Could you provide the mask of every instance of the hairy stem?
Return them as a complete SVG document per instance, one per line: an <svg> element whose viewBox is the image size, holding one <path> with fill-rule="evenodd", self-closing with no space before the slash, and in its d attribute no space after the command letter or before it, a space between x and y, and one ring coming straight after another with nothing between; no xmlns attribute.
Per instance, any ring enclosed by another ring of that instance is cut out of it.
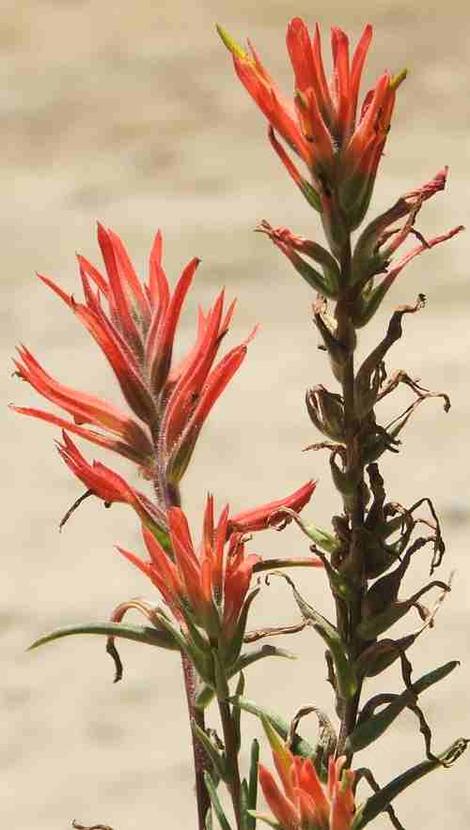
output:
<svg viewBox="0 0 470 830"><path fill-rule="evenodd" d="M204 779L204 774L206 767L206 760L204 750L192 729L192 743L194 766L198 821L198 830L205 830L206 824L206 816L210 806L210 802ZM194 668L186 655L182 655L182 662L187 704L189 718L190 722L194 721L203 731L205 730L204 713L195 704L196 693L195 672Z"/></svg>
<svg viewBox="0 0 470 830"><path fill-rule="evenodd" d="M350 240L344 246L341 258L342 285L345 286L343 296L339 298L336 310L338 330L338 338L344 345L348 353L343 368L341 381L344 410L345 446L345 473L354 485L344 505L345 513L349 520L350 532L350 541L347 559L353 594L347 603L341 601L336 604L338 629L342 632L350 657L356 659L362 648L357 636L357 628L361 620L361 606L366 583L364 576L362 545L365 507L364 502L364 466L362 450L361 422L357 415L355 400L354 331L350 317L350 271L351 255ZM337 753L342 754L346 740L355 727L361 692L360 685L354 696L341 704L341 722L338 742Z"/></svg>
<svg viewBox="0 0 470 830"><path fill-rule="evenodd" d="M198 821L198 830L206 830L206 818L210 805L210 801L204 778L206 767L206 758L204 750L200 744L192 728L191 729L193 758L194 766L195 786ZM182 664L188 714L190 725L194 722L205 732L205 725L204 712L196 706L196 672L188 657L182 653ZM181 498L179 488L169 484L158 462L160 457L157 442L156 445L157 472L154 483L157 500L164 505L165 509L181 505Z"/></svg>

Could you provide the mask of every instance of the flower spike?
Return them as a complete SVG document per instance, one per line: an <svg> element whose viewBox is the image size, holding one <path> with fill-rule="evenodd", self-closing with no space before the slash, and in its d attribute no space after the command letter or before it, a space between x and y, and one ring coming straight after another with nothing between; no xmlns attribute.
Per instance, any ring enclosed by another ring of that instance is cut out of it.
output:
<svg viewBox="0 0 470 830"><path fill-rule="evenodd" d="M33 407L13 407L19 412L56 425L97 445L114 451L137 464L144 477L155 481L161 508L166 509L166 486L177 486L190 460L200 431L212 407L244 360L250 338L230 351L216 364L216 360L222 340L229 329L235 306L234 301L226 307L224 291L220 293L209 311L200 310L196 342L181 362L175 364L173 354L178 324L185 299L195 276L199 261L196 257L186 265L172 292L162 264L162 234L157 232L150 254L148 278L146 282L139 279L121 239L115 232L98 224L98 240L105 267L103 274L82 256L77 257L85 301L80 302L66 292L48 276L39 275L41 281L61 299L92 336L110 365L130 410L130 414L99 398L64 385L48 374L28 349L21 347L16 365L18 376L30 383L41 395L63 410L71 419Z"/></svg>
<svg viewBox="0 0 470 830"><path fill-rule="evenodd" d="M366 96L359 113L358 102L362 73L372 37L372 26L366 24L351 60L349 56L349 39L345 32L336 26L331 29L331 46L333 62L333 80L328 84L321 49L320 31L317 24L312 38L304 21L295 17L288 25L286 39L288 52L294 73L294 103L286 100L251 46L247 52L219 27L222 40L231 53L237 75L270 124L270 140L291 176L314 206L319 203L326 232L332 238L333 223L342 222L348 232L359 225L368 207L377 170L389 129L397 90L406 73L393 76L385 72ZM308 167L312 184L304 181L285 152L273 137L274 130ZM306 184L311 187L315 197L309 194Z"/></svg>
<svg viewBox="0 0 470 830"><path fill-rule="evenodd" d="M273 759L282 784L281 790L274 777L266 767L259 765L259 779L266 801L282 830L352 830L355 812L354 791L355 773L348 769L343 771L346 758L342 756L335 760L331 755L329 760L327 785L324 787L310 758L305 758L293 755L268 722L264 721L265 730L272 749Z"/></svg>

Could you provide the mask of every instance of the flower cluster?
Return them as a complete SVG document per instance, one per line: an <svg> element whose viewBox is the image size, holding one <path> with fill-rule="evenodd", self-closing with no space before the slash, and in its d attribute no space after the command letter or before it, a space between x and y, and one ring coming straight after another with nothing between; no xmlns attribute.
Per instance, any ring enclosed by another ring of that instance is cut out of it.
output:
<svg viewBox="0 0 470 830"><path fill-rule="evenodd" d="M352 230L360 224L369 204L378 167L390 126L397 89L407 72L394 76L385 71L365 96L360 110L358 106L361 78L372 35L372 26L366 25L350 61L348 35L338 27L332 27L331 34L333 73L331 84L327 80L322 53L320 31L317 24L312 38L303 19L295 18L287 25L287 46L295 77L294 102L287 100L262 63L255 48L249 43L248 52L241 47L220 28L220 34L232 54L237 75L269 122L270 141L291 176L313 206L320 210L329 238L336 239L338 219L345 230ZM279 134L308 167L311 181L303 177L274 134Z"/></svg>
<svg viewBox="0 0 470 830"><path fill-rule="evenodd" d="M248 342L233 347L219 362L215 363L221 342L228 331L234 310L234 302L226 309L223 290L207 313L199 309L197 338L192 348L183 360L175 365L173 351L176 329L185 298L193 280L199 261L194 259L186 265L172 293L162 265L162 236L157 233L150 255L148 280L144 283L138 277L121 240L114 232L98 225L98 239L105 266L104 275L82 256L78 257L85 302L79 302L46 276L40 277L66 304L95 340L110 364L132 414L123 411L104 400L62 384L48 374L28 349L21 347L16 365L18 375L29 383L44 397L72 416L70 420L44 410L27 407L14 407L19 412L48 421L82 437L95 444L112 450L136 463L145 477L155 481L160 504L165 507L167 486L176 488L187 467L202 426L214 404L244 360ZM69 461L76 453L72 451L62 455Z"/></svg>
<svg viewBox="0 0 470 830"><path fill-rule="evenodd" d="M229 531L229 511L226 505L216 522L214 515L214 502L212 496L208 496L204 516L202 539L197 550L193 543L187 519L183 510L177 507L171 507L168 512L169 535L174 562L151 532L144 525L143 536L150 560L144 561L131 552L120 549L121 553L149 577L177 618L183 621L189 614L194 623L205 630L210 638L217 638L222 634L226 641L230 641L243 608L254 566L261 558L254 554L246 555L243 534Z"/></svg>
<svg viewBox="0 0 470 830"><path fill-rule="evenodd" d="M272 774L265 766L259 764L259 778L265 799L282 830L351 830L355 812L354 787L355 773L348 769L343 769L346 759L342 757L335 760L331 756L329 761L327 786L323 787L312 761L308 758L294 756L267 721L264 722L265 728L272 750L274 763L282 784L282 790Z"/></svg>

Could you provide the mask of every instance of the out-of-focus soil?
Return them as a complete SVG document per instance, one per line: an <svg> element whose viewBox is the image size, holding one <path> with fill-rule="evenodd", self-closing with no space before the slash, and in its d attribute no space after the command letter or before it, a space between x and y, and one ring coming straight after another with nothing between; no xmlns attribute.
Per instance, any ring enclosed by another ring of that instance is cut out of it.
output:
<svg viewBox="0 0 470 830"><path fill-rule="evenodd" d="M184 500L196 520L208 488L237 509L282 495L312 475L321 481L307 516L321 525L336 507L325 458L300 451L315 438L302 406L305 386L330 381L310 323L310 293L266 240L250 232L262 217L310 236L321 231L267 146L263 121L233 76L230 63L213 30L217 19L239 37L251 35L274 73L291 85L283 41L284 24L295 13L347 28L356 37L366 19L375 23L376 39L368 69L369 82L386 67L412 70L402 89L374 203L375 211L424 181L446 162L452 167L448 190L423 210L419 228L429 236L466 220L469 182L468 7L463 3L358 2L349 5L333 0L325 7L282 2L137 2L119 4L89 0L22 0L2 5L0 39L4 81L0 101L2 123L1 311L2 387L4 402L36 403L34 392L9 378L9 357L16 342L25 341L58 378L73 386L113 396L109 370L70 315L34 277L35 270L56 276L68 290L77 290L75 250L97 259L94 224L97 217L123 234L139 267L143 269L154 230L161 225L165 234L167 267L174 280L183 263L196 254L204 259L182 325L182 339L190 342L197 303L207 304L221 285L240 300L231 343L243 338L258 320L262 325L247 362L210 418L185 486ZM139 549L138 533L123 507L105 511L90 499L59 536L57 521L81 491L54 452L55 428L19 419L3 409L3 567L0 620L3 641L1 779L2 826L18 830L66 830L74 816L84 823L105 823L119 830L163 826L168 830L194 826L189 740L179 666L174 656L129 644L122 648L126 672L122 684L112 685L112 667L100 639L65 641L28 655L24 649L37 634L61 625L107 617L118 601L150 591L143 578L113 552L115 543ZM442 574L456 568L454 588L431 631L412 650L416 674L459 656L464 666L423 700L438 751L470 729L468 709L470 568L467 562L469 433L468 354L470 344L467 236L462 235L412 264L360 345L364 349L382 334L391 306L426 292L427 310L405 322L405 336L393 353L391 367L406 368L426 385L451 393L454 408L444 417L438 400L424 405L407 431L403 452L384 461L390 497L408 504L426 494L439 504L449 547ZM249 696L289 716L302 704L331 705L320 643L311 632L285 643L301 657L297 662L259 664L249 672ZM470 816L467 758L451 772L438 772L399 799L399 812L408 830L468 827ZM424 751L416 720L405 713L377 749L357 761L371 764L381 784L422 758ZM290 595L281 584L264 589L257 617L266 622L297 619ZM258 552L305 553L304 540L291 528L283 536L273 532L255 541ZM332 612L321 573L300 579L306 594L326 613ZM410 591L426 574L430 557L418 555L409 582ZM389 691L400 688L399 672L386 675ZM260 733L257 724L246 715L248 734Z"/></svg>

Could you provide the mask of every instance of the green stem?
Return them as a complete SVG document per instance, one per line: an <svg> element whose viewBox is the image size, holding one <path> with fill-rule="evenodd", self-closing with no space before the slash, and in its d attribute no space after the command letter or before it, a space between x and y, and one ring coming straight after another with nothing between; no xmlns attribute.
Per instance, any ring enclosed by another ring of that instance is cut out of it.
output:
<svg viewBox="0 0 470 830"><path fill-rule="evenodd" d="M344 637L350 657L355 660L361 650L361 642L356 633L361 617L361 606L366 583L363 570L362 544L365 506L364 501L364 467L361 442L361 424L356 412L355 398L354 331L349 311L350 305L350 281L351 249L349 239L344 247L341 258L341 283L344 287L342 296L338 300L336 311L338 330L338 338L345 346L349 352L343 368L341 381L344 411L346 456L345 461L346 473L355 483L354 490L345 504L345 513L349 519L350 531L350 544L347 558L351 566L349 573L354 594L347 603L340 601L336 604L338 629ZM337 751L338 755L342 754L347 739L355 727L361 694L360 685L354 696L348 700L341 702L341 721Z"/></svg>
<svg viewBox="0 0 470 830"><path fill-rule="evenodd" d="M229 776L229 788L236 822L237 830L241 830L242 825L241 806L241 783L238 759L238 741L229 703L225 700L219 698L218 703L222 726L224 741L227 767Z"/></svg>

